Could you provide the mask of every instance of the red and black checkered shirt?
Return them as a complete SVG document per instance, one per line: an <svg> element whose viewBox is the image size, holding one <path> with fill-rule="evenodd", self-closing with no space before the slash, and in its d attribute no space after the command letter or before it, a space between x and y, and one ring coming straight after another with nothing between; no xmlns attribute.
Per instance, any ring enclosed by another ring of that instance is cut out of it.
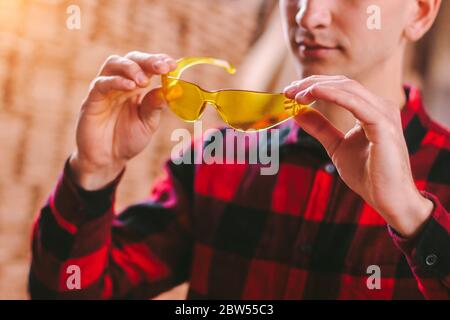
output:
<svg viewBox="0 0 450 320"><path fill-rule="evenodd" d="M190 282L188 298L237 299L449 299L450 274L450 147L449 130L430 119L424 110L418 89L407 87L408 103L402 110L402 120L416 186L435 204L431 217L415 239L404 239L388 226L380 215L343 183L322 146L292 121L280 125L280 168L276 175L260 175L261 165L243 164L192 164L176 165L169 160L165 167L166 176L157 183L148 199L126 209L117 216L114 210L114 194L123 173L102 190L88 192L73 183L67 163L55 189L42 209L33 229L32 254L29 289L32 298L150 298L185 281ZM80 267L81 289L71 290L67 285L71 264ZM380 271L380 284L376 286L376 270Z"/></svg>

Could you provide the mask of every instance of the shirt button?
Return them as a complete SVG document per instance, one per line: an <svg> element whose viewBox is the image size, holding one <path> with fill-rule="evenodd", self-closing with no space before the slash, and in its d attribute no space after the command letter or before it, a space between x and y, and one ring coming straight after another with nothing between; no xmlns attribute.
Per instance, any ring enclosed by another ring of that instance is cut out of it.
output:
<svg viewBox="0 0 450 320"><path fill-rule="evenodd" d="M426 257L425 261L428 266L432 266L435 265L438 259L438 258L435 254L431 254Z"/></svg>
<svg viewBox="0 0 450 320"><path fill-rule="evenodd" d="M335 167L332 163L329 163L325 165L325 168L324 168L327 173L332 174L336 172L336 168Z"/></svg>
<svg viewBox="0 0 450 320"><path fill-rule="evenodd" d="M300 250L303 254L308 255L310 255L312 252L312 246L307 244L304 244L300 246Z"/></svg>

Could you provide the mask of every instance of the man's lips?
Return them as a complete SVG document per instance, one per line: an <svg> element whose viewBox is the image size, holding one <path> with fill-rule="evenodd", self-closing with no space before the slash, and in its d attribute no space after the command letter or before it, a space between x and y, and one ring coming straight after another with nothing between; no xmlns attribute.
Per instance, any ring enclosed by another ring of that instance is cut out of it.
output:
<svg viewBox="0 0 450 320"><path fill-rule="evenodd" d="M324 58L336 51L342 49L338 46L332 45L326 45L321 43L305 41L296 41L296 42L298 46L300 55L305 58Z"/></svg>
<svg viewBox="0 0 450 320"><path fill-rule="evenodd" d="M332 53L338 50L340 50L340 46L334 46L324 45L317 43L303 42L299 42L298 44L299 48L299 52L302 57L317 58L323 58Z"/></svg>

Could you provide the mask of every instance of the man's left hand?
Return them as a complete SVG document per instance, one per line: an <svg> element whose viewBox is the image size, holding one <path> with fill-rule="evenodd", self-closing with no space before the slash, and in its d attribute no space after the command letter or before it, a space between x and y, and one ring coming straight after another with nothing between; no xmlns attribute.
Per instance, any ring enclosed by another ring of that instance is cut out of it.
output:
<svg viewBox="0 0 450 320"><path fill-rule="evenodd" d="M343 180L346 184L384 217L388 224L404 237L413 237L429 218L433 209L433 203L422 195L415 186L410 165L409 155L402 128L400 107L373 94L357 82L342 76L314 76L295 82L285 89L285 95L290 99L294 99L301 104L309 104L314 101L323 101L337 105L351 112L357 120L356 124L346 135L339 130L319 112L311 108L299 114L295 119L304 130L316 138L324 146Z"/></svg>

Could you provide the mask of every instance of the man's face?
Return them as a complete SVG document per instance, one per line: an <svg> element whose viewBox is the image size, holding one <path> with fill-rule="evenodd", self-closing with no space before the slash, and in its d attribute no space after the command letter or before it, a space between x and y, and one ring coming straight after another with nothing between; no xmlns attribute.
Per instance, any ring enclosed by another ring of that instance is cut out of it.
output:
<svg viewBox="0 0 450 320"><path fill-rule="evenodd" d="M366 73L376 72L378 66L388 61L401 64L404 45L403 31L408 17L409 6L414 0L280 0L280 6L283 19L285 33L289 41L291 49L300 67L301 76L304 77L315 74L334 75L338 74L357 79L366 76ZM375 19L373 8L379 8L381 13L380 30L368 28L368 22L370 18Z"/></svg>

